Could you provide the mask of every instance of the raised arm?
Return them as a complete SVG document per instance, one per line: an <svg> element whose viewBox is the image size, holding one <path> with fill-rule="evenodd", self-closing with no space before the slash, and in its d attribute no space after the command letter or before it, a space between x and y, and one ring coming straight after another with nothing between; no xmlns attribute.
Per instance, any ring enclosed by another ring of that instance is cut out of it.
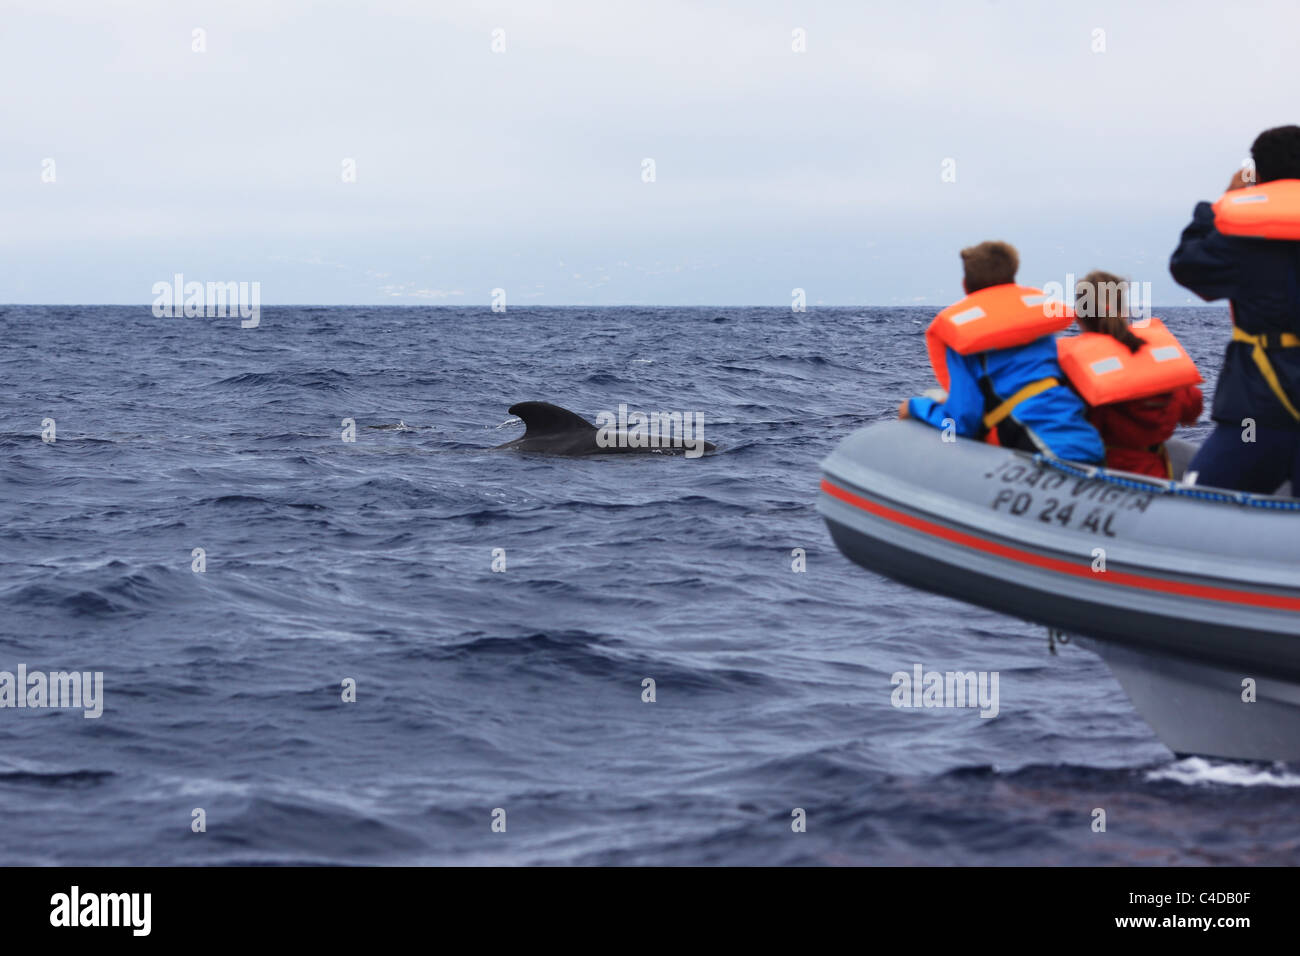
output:
<svg viewBox="0 0 1300 956"><path fill-rule="evenodd" d="M1215 229L1213 208L1209 202L1200 202L1195 207L1191 223L1185 228L1170 261L1170 270L1174 279L1206 301L1232 297L1238 287L1239 271L1235 245ZM1247 186L1245 170L1239 170L1229 183L1229 191Z"/></svg>

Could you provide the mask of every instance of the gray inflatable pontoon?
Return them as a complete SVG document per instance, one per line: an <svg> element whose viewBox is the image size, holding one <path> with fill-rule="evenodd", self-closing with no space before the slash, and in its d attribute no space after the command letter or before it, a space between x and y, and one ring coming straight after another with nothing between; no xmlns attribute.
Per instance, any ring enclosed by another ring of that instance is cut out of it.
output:
<svg viewBox="0 0 1300 956"><path fill-rule="evenodd" d="M1222 491L1066 463L969 440L944 441L942 432L911 420L869 425L850 436L824 461L819 508L840 551L858 564L909 585L1025 619L1077 637L1105 659L1144 718L1175 753L1271 760L1300 760L1300 500Z"/></svg>

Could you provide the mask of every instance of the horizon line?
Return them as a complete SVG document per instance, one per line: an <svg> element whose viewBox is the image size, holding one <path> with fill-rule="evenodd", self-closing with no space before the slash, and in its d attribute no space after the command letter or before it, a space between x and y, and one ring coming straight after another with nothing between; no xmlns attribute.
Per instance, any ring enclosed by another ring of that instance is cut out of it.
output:
<svg viewBox="0 0 1300 956"><path fill-rule="evenodd" d="M790 310L788 305L741 303L724 304L712 303L679 304L635 303L590 304L583 303L524 304L510 305L505 311L542 308L745 308ZM258 308L400 308L475 309L482 308L492 312L490 304L482 305L463 303L259 303ZM71 308L76 307L139 307L152 309L154 303L91 302L59 303L9 302L0 304L0 308L21 307ZM848 303L820 303L806 306L805 311L814 308L934 308L942 310L952 304L910 303ZM1209 308L1222 307L1215 303L1202 303L1150 305L1151 310L1175 308ZM205 315L187 316L181 315L168 318L211 318L222 317Z"/></svg>

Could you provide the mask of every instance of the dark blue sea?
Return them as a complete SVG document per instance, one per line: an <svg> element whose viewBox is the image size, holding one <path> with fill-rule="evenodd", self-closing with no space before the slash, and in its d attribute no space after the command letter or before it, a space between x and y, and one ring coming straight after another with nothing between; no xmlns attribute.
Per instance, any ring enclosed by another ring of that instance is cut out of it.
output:
<svg viewBox="0 0 1300 956"><path fill-rule="evenodd" d="M1072 645L1051 656L1042 628L908 589L852 565L835 550L815 509L819 461L854 428L891 415L901 399L929 385L921 334L934 309L576 308L264 308L258 329L241 329L237 318L154 318L149 307L0 307L0 670L103 672L103 716L64 709L0 709L0 864L1292 864L1300 862L1300 769L1174 758L1142 722L1100 660ZM523 433L506 408L528 399L552 401L588 416L618 408L701 412L718 454L692 460L654 455L557 460L490 449ZM890 674L924 668L1000 673L1000 714L991 720L965 709L895 709ZM1211 378L1230 328L1225 309L1162 311ZM1106 809L1107 832L1092 832L1093 809ZM806 833L791 829L796 807L806 812ZM655 681L655 702L642 701L644 679Z"/></svg>

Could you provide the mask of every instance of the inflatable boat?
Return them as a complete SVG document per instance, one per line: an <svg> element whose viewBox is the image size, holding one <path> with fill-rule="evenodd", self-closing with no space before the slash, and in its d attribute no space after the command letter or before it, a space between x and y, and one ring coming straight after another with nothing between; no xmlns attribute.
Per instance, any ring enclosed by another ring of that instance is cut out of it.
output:
<svg viewBox="0 0 1300 956"><path fill-rule="evenodd" d="M852 434L824 461L819 508L839 549L857 564L903 583L1041 624L1076 638L1105 659L1143 717L1175 753L1266 760L1300 760L1300 500L1283 495L1250 495L1078 465L950 436L916 421L875 423ZM1188 447L1170 453L1186 463Z"/></svg>

